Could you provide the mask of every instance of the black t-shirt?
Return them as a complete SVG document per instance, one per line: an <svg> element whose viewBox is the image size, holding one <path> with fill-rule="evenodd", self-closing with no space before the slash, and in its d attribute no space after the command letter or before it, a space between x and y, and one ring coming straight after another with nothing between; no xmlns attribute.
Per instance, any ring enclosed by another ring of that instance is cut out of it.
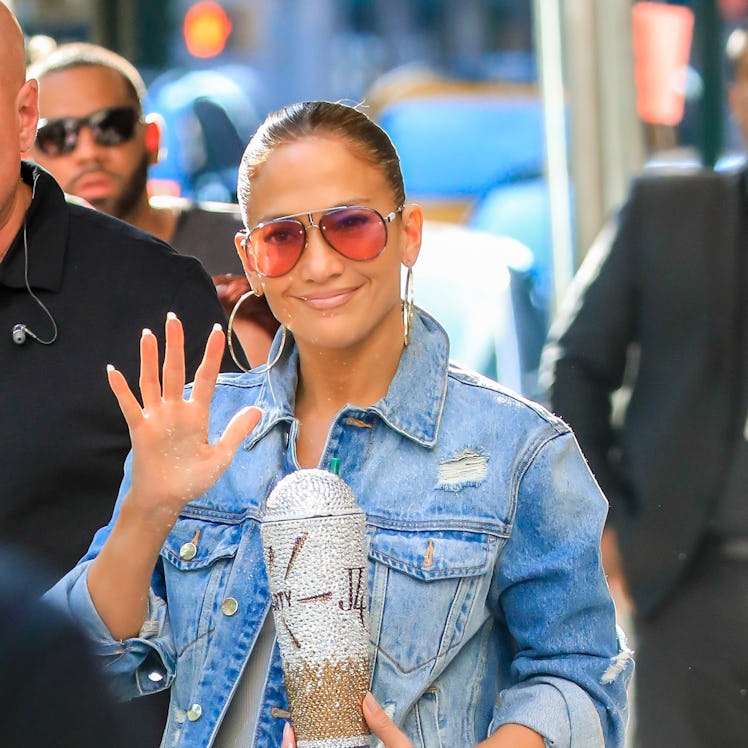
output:
<svg viewBox="0 0 748 748"><path fill-rule="evenodd" d="M83 556L95 531L109 521L122 476L123 463L130 446L126 425L108 385L105 369L110 362L123 372L136 393L139 373L139 339L143 328L150 327L162 343L166 312L175 311L185 325L187 376L191 379L201 359L208 334L215 322L227 323L211 281L197 260L182 256L161 241L107 215L68 202L52 177L36 165L22 164L22 178L35 186L34 197L26 216L28 279L32 290L52 314L59 330L56 341L47 346L29 338L22 346L13 343L10 330L22 322L44 340L52 339L51 320L27 290L24 278L25 252L23 227L0 264L0 532L0 537L28 549L49 568L51 582L70 568ZM237 370L226 354L223 370Z"/></svg>
<svg viewBox="0 0 748 748"><path fill-rule="evenodd" d="M239 209L236 205L219 203L197 204L175 198L174 206L178 208L179 214L175 232L169 242L179 253L196 257L211 276L226 274L244 275L244 270L234 243L235 234L244 229ZM166 205L170 203L159 203Z"/></svg>

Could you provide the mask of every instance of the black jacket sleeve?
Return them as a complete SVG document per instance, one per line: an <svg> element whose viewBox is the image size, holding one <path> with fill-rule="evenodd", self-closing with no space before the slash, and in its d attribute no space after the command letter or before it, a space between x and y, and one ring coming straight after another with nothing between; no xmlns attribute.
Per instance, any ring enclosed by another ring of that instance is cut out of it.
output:
<svg viewBox="0 0 748 748"><path fill-rule="evenodd" d="M634 186L630 199L617 218L604 227L577 273L549 334L542 356L540 377L549 407L572 427L594 474L611 504L611 518L631 499L617 467L617 433L613 417L613 394L623 385L632 346L637 336L635 306L637 292L635 282L636 210L637 194Z"/></svg>

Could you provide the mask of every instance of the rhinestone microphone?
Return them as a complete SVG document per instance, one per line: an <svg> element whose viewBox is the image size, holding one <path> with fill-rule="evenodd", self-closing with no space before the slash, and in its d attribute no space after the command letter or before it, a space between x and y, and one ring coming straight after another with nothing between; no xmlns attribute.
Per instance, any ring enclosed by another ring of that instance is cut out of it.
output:
<svg viewBox="0 0 748 748"><path fill-rule="evenodd" d="M370 745L370 735L362 714L362 700L369 686L368 647L368 582L365 525L365 516L349 486L334 473L316 469L302 469L283 478L268 496L261 532L275 625L298 748L362 748Z"/></svg>

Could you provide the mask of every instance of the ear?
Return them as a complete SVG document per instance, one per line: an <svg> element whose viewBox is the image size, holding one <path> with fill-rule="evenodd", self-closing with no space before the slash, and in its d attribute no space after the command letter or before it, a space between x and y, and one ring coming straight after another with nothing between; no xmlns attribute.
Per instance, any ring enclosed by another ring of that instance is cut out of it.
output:
<svg viewBox="0 0 748 748"><path fill-rule="evenodd" d="M164 122L160 115L154 114L150 114L145 118L144 143L148 157L149 165L153 165L157 164L162 156L161 147L162 134L164 129Z"/></svg>
<svg viewBox="0 0 748 748"><path fill-rule="evenodd" d="M419 254L421 246L423 225L424 218L421 206L417 204L409 204L403 209L402 216L403 229L405 240L401 255L401 260L404 265L411 267L415 264Z"/></svg>
<svg viewBox="0 0 748 748"><path fill-rule="evenodd" d="M18 120L19 142L19 149L21 153L27 152L33 147L36 136L37 123L39 118L38 97L38 82L34 79L30 79L20 88L16 98L16 109Z"/></svg>
<svg viewBox="0 0 748 748"><path fill-rule="evenodd" d="M248 279L252 288L257 294L261 294L262 288L260 278L256 271L254 260L251 254L247 249L246 244L246 233L242 231L236 233L234 240L236 250L239 256Z"/></svg>

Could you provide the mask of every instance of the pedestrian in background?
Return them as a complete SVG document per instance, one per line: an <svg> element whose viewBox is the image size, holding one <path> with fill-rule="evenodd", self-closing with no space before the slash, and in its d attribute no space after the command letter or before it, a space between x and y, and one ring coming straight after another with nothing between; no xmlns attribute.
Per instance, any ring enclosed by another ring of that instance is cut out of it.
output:
<svg viewBox="0 0 748 748"><path fill-rule="evenodd" d="M39 81L40 124L30 156L53 175L67 193L81 198L97 209L123 220L166 241L180 253L198 258L211 276L236 275L248 290L240 260L234 248L234 237L243 227L238 205L217 203L202 204L180 197L159 195L151 197L148 191L148 170L159 161L162 137L160 117L144 117L143 106L146 90L142 77L130 62L108 49L89 43L70 43L58 47L29 66L28 76ZM269 338L263 333L262 320L267 314L264 300L243 304L235 358L237 365L246 366L242 349L244 342L252 354L247 363L257 366L266 360ZM250 314L257 311L257 320Z"/></svg>
<svg viewBox="0 0 748 748"><path fill-rule="evenodd" d="M611 583L632 601L637 655L635 747L707 748L745 744L748 726L748 438L748 169L722 173L696 167L650 168L635 180L613 231L605 231L586 258L551 329L543 357L542 373L551 409L570 424L612 508L603 538L603 561ZM743 29L731 43L734 77L729 96L730 108L748 143L748 48ZM613 408L613 395L626 382L631 395L619 424Z"/></svg>

